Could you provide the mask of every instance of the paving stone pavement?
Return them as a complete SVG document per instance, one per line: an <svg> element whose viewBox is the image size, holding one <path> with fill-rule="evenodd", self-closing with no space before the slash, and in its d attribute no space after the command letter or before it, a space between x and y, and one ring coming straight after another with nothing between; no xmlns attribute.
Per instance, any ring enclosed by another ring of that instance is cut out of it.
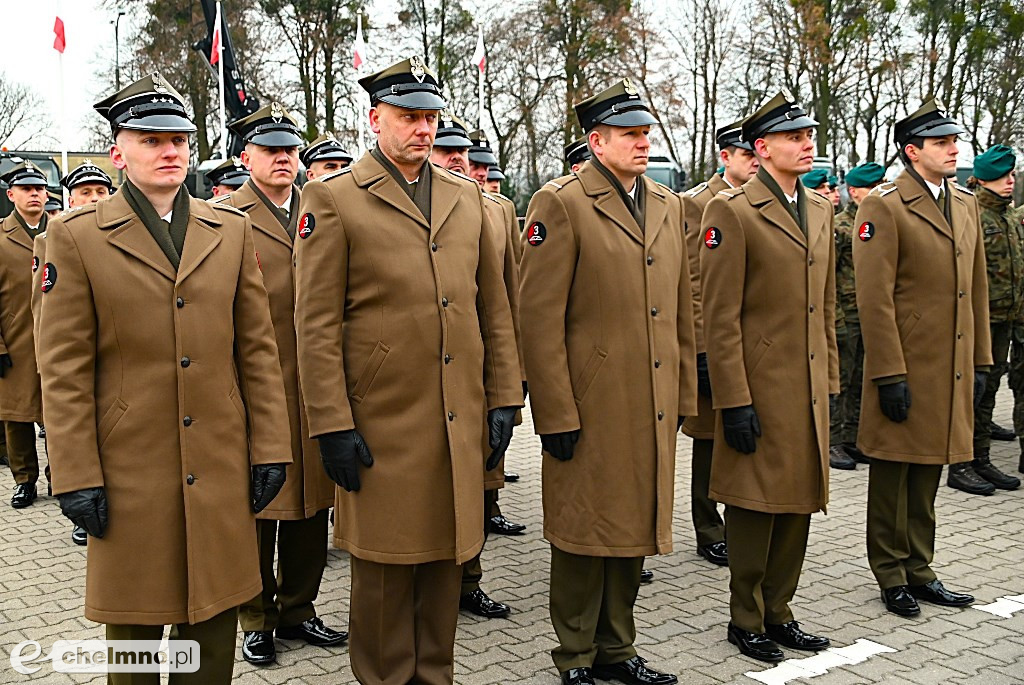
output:
<svg viewBox="0 0 1024 685"><path fill-rule="evenodd" d="M805 629L828 636L838 648L864 638L896 650L792 682L832 685L884 683L991 685L1024 683L1024 609L1005 619L974 608L958 610L924 605L921 617L906 620L885 612L865 558L866 466L853 472L832 471L830 514L813 516L808 552L793 611ZM485 589L493 598L513 606L513 614L506 620L486 620L462 613L457 640L455 681L460 684L528 683L555 685L559 681L548 654L555 641L547 614L549 548L542 536L539 444L528 411L508 454L508 469L521 473L522 479L501 491L502 513L529 526L522 537L491 536L483 555ZM641 588L636 609L638 650L657 668L678 673L681 683L757 683L744 673L767 671L770 667L742 656L724 639L728 612L728 570L711 566L696 556L689 509L690 439L679 436L677 463L674 554L647 560L656 582ZM39 640L46 655L56 639L102 638L102 627L82 618L85 550L70 543L70 524L61 517L56 499L48 497L44 494L32 507L18 512L7 506L8 490L3 491L0 590L0 683L100 683L101 676L55 674L49 664L30 677L13 671L8 660L12 648L22 640ZM972 591L982 606L1002 597L1024 595L1024 490L975 498L943 486L939 487L936 571L952 588ZM331 685L353 682L346 648L322 649L278 641L278 665L257 669L243 662L238 646L235 681L243 685ZM322 618L332 627L347 626L349 567L347 555L332 548L317 607ZM1016 473L1019 446L1015 443L994 443L992 461L1006 472ZM996 420L1010 426L1011 398L1004 386L996 410Z"/></svg>

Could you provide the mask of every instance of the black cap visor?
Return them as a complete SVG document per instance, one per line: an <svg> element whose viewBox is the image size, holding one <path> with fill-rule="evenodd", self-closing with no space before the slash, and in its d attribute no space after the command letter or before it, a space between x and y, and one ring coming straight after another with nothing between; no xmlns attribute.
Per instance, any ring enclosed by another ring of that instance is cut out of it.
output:
<svg viewBox="0 0 1024 685"><path fill-rule="evenodd" d="M476 150L471 149L469 152L469 158L470 162L488 166L495 166L499 164L498 160L490 151L478 149Z"/></svg>
<svg viewBox="0 0 1024 685"><path fill-rule="evenodd" d="M156 132L175 132L194 133L197 129L194 123L184 116L171 113L156 113L151 115L127 119L122 123L113 123L114 133L121 129Z"/></svg>
<svg viewBox="0 0 1024 685"><path fill-rule="evenodd" d="M630 109L617 111L613 110L606 115L599 117L594 123L592 127L601 124L618 127L626 127L649 126L657 124L658 121L646 108L640 107Z"/></svg>
<svg viewBox="0 0 1024 685"><path fill-rule="evenodd" d="M373 105L382 102L406 109L415 110L441 110L447 108L447 103L437 92L430 90L418 90L401 92L401 84L394 86L394 92L387 90L375 95L373 99Z"/></svg>
<svg viewBox="0 0 1024 685"><path fill-rule="evenodd" d="M435 147L455 148L470 148L473 144L464 133L449 130L444 132L438 132L434 144Z"/></svg>

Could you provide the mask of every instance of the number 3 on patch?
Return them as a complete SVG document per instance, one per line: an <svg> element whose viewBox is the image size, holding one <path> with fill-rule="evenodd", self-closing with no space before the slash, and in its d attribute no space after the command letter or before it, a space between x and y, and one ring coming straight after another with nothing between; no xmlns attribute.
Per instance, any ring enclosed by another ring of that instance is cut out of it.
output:
<svg viewBox="0 0 1024 685"><path fill-rule="evenodd" d="M715 249L721 245L722 239L722 234L719 228L713 227L709 227L705 233L704 242L708 249Z"/></svg>
<svg viewBox="0 0 1024 685"><path fill-rule="evenodd" d="M872 222L867 221L862 224L858 230L858 236L861 241L868 241L875 235L875 228Z"/></svg>

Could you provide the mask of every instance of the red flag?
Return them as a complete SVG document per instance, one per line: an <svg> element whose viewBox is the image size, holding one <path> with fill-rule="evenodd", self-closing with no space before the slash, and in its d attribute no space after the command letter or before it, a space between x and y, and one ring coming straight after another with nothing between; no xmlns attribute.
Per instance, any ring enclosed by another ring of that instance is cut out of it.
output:
<svg viewBox="0 0 1024 685"><path fill-rule="evenodd" d="M66 44L64 23L58 15L55 20L54 29L55 37L53 45L54 49L62 54L65 50Z"/></svg>
<svg viewBox="0 0 1024 685"><path fill-rule="evenodd" d="M220 3L218 1L216 9L216 14L214 30L212 40L210 56L210 65L216 65L220 60L221 44L222 40L221 33L221 24L222 24Z"/></svg>

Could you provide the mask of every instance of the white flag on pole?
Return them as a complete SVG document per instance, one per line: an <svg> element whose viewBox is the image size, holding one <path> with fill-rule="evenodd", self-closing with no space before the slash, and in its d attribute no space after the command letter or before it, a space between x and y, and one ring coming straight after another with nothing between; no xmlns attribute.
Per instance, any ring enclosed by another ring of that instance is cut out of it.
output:
<svg viewBox="0 0 1024 685"><path fill-rule="evenodd" d="M470 62L479 68L480 72L484 72L486 63L486 56L483 36L482 25L481 23L478 33L478 41L475 50Z"/></svg>
<svg viewBox="0 0 1024 685"><path fill-rule="evenodd" d="M363 64L368 64L367 48L363 38L362 27L361 14L359 14L357 20L357 31L354 44L353 57L353 66L358 71Z"/></svg>

